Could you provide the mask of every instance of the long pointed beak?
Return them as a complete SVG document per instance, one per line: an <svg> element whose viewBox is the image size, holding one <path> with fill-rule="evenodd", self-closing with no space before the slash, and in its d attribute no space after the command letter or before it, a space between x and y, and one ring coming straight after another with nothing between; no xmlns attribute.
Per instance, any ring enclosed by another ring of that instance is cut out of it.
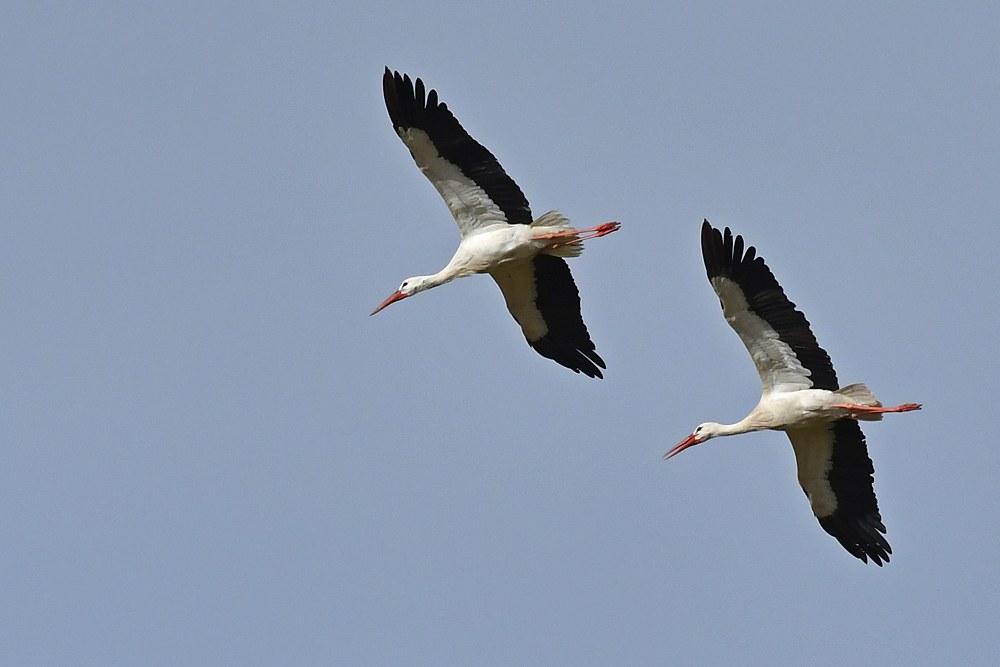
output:
<svg viewBox="0 0 1000 667"><path fill-rule="evenodd" d="M671 458L689 447L702 442L702 440L699 440L692 434L668 451L664 456L664 460Z"/></svg>
<svg viewBox="0 0 1000 667"><path fill-rule="evenodd" d="M370 314L370 316L377 313L389 305L408 296L404 294L399 291L396 291Z"/></svg>

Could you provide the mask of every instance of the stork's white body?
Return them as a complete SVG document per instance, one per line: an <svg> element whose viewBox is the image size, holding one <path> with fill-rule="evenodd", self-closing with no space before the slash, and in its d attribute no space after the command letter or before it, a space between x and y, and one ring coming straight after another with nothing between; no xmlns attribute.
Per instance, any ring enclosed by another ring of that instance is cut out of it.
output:
<svg viewBox="0 0 1000 667"><path fill-rule="evenodd" d="M581 317L578 291L562 257L577 257L582 251L582 241L611 233L620 227L616 222L576 231L565 217L553 210L533 221L526 198L492 154L469 136L432 89L426 96L422 81L391 73L387 68L382 81L387 108L395 129L422 172L439 191L460 229L461 243L449 264L435 275L410 277L374 312L411 295L475 273L490 273L500 287L509 310L521 326L527 342L539 353L575 371L599 378L605 363L597 354Z"/></svg>
<svg viewBox="0 0 1000 667"><path fill-rule="evenodd" d="M870 393L864 385L856 384L837 391L818 389L799 389L788 391L765 390L758 404L748 416L736 424L719 426L728 435L767 429L785 431L790 429L795 430L840 419L858 419L875 421L881 419L881 414L862 411L858 407L875 407L879 405L872 396L868 406L863 406L851 400Z"/></svg>
<svg viewBox="0 0 1000 667"><path fill-rule="evenodd" d="M746 345L762 382L762 398L749 416L734 424L704 423L665 455L667 459L691 446L715 437L768 429L784 431L790 439L797 459L798 479L821 526L855 556L866 562L869 557L878 565L889 560L890 551L873 489L873 468L857 420L880 420L885 413L920 409L916 403L886 409L863 383L840 388L828 354L818 345L805 318L786 297L772 274L751 245L744 257L742 237L734 238L727 227L724 237L705 220L702 231L702 248L709 279L720 300L725 318Z"/></svg>
<svg viewBox="0 0 1000 667"><path fill-rule="evenodd" d="M433 277L443 282L475 273L487 273L513 263L525 263L544 251L556 256L579 256L583 245L576 241L568 241L567 234L576 235L577 231L570 226L567 219L555 211L550 211L530 225L512 225L500 223L476 229L464 235L454 256L445 268Z"/></svg>

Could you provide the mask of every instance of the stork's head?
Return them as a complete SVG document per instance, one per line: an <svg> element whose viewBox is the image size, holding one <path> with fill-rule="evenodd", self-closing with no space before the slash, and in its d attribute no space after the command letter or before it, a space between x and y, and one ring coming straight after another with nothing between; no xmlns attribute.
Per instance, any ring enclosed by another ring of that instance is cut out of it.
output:
<svg viewBox="0 0 1000 667"><path fill-rule="evenodd" d="M418 276L404 280L399 289L394 293L370 314L375 314L386 307L390 304L434 286L429 281L427 276Z"/></svg>
<svg viewBox="0 0 1000 667"><path fill-rule="evenodd" d="M720 425L714 422L706 422L698 426L691 435L668 451L664 456L664 460L672 457L691 446L701 443L718 435Z"/></svg>

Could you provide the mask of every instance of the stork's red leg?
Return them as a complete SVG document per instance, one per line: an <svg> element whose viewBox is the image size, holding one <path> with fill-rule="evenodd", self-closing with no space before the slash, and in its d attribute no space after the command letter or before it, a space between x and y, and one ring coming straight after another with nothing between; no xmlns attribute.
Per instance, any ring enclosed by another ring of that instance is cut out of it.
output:
<svg viewBox="0 0 1000 667"><path fill-rule="evenodd" d="M593 228L581 230L576 230L540 235L534 238L544 240L568 237L577 237L566 243L576 243L584 240L601 237L611 233L620 228L620 222L613 222L603 224ZM585 234L591 234L588 236L580 236Z"/></svg>
<svg viewBox="0 0 1000 667"><path fill-rule="evenodd" d="M864 406L846 403L844 404L832 404L831 407L845 409L857 414L877 414L897 412L904 412L922 409L920 404L911 403L893 407L886 407Z"/></svg>

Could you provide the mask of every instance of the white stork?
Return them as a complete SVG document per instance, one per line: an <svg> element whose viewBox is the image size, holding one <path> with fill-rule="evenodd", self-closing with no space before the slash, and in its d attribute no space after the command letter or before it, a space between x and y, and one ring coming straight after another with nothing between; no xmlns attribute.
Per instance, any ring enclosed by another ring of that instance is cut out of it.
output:
<svg viewBox="0 0 1000 667"><path fill-rule="evenodd" d="M891 553L873 489L874 470L858 420L879 421L884 413L918 410L918 403L885 408L863 383L840 388L828 353L819 346L804 315L788 299L753 245L744 253L744 240L726 228L724 235L704 221L700 240L708 277L721 302L724 316L748 349L763 383L762 399L746 418L730 426L711 422L700 424L691 435L664 455L667 459L689 447L715 437L768 429L785 431L792 443L797 463L798 479L821 526L855 556L866 563L869 556L879 566Z"/></svg>
<svg viewBox="0 0 1000 667"><path fill-rule="evenodd" d="M534 221L523 193L487 149L478 143L464 130L433 89L425 95L424 83L386 69L383 78L384 97L392 124L420 169L440 193L456 221L462 237L457 251L446 267L434 275L409 278L371 314L373 315L392 303L412 295L474 273L489 273L500 287L509 310L522 329L529 345L542 355L577 372L601 379L605 363L597 353L581 316L579 294L564 257L580 256L583 240L603 236L620 228L617 221L578 231L558 211L550 211Z"/></svg>

